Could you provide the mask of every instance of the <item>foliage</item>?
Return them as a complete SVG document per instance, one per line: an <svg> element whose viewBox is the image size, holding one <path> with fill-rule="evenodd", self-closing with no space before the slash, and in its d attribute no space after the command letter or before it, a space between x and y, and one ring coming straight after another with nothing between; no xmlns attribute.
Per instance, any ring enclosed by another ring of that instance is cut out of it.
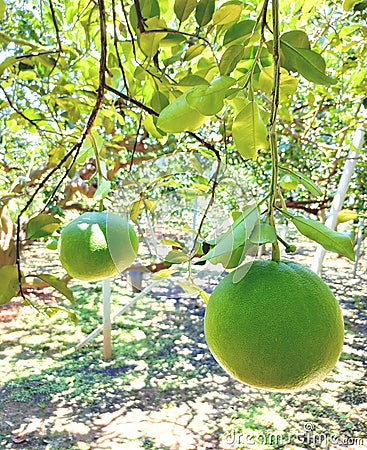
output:
<svg viewBox="0 0 367 450"><path fill-rule="evenodd" d="M274 75L276 40L268 1L228 2L209 0L176 0L173 5L167 0L93 2L81 1L44 2L7 0L1 3L0 121L2 173L0 177L1 243L2 266L13 266L17 261L17 279L21 286L20 256L22 248L33 240L57 236L57 229L68 209L123 209L149 229L149 221L161 220L156 214L157 202L168 202L174 193L179 209L196 197L207 202L192 248L187 249L185 261L191 261L198 253L197 244L210 240L206 219L213 202L223 202L227 217L241 213L245 205L229 190L228 172L237 185L244 177L259 204L266 198L272 176L268 134L277 111L276 129L279 138L280 175L291 174L300 184L288 195L276 185L276 207L290 217L287 208L296 207L312 213L323 211L329 203L340 177L340 168L351 145L352 132L361 119L366 89L366 2L345 1L343 7L330 1L282 1L280 12L279 60L280 64L279 100L274 94L277 81ZM366 193L362 175L367 161L362 153L348 195L347 207L362 215L366 208ZM320 224L314 223L312 238L329 248L353 258L352 252L324 237ZM265 202L259 211L262 228L273 225ZM249 247L251 233L244 233L239 246Z"/></svg>

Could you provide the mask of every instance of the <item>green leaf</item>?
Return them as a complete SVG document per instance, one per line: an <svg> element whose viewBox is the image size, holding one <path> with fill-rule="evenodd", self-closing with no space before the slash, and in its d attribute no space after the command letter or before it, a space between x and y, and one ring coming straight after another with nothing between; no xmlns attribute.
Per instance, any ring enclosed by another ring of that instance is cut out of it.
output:
<svg viewBox="0 0 367 450"><path fill-rule="evenodd" d="M0 19L1 21L3 17L6 9L6 5L4 1L5 0L0 0Z"/></svg>
<svg viewBox="0 0 367 450"><path fill-rule="evenodd" d="M206 48L204 44L196 44L189 46L189 47L186 52L184 58L185 61L189 61L194 58L202 54L202 53Z"/></svg>
<svg viewBox="0 0 367 450"><path fill-rule="evenodd" d="M343 223L347 222L351 220L355 220L359 216L357 212L352 210L342 209L337 214L337 219L339 223Z"/></svg>
<svg viewBox="0 0 367 450"><path fill-rule="evenodd" d="M296 31L298 30L285 33L281 36L281 49L283 56L281 59L281 65L288 70L291 71L297 72L309 81L323 85L328 85L337 84L336 80L326 75L325 72L326 65L324 60L321 55L311 50L307 35L302 31Z"/></svg>
<svg viewBox="0 0 367 450"><path fill-rule="evenodd" d="M242 10L242 2L228 2L220 7L218 10L214 12L213 17L213 22L215 26L233 24L231 23L237 22L240 17Z"/></svg>
<svg viewBox="0 0 367 450"><path fill-rule="evenodd" d="M196 6L195 15L196 20L200 28L208 24L211 20L214 12L215 6L215 0L200 0Z"/></svg>
<svg viewBox="0 0 367 450"><path fill-rule="evenodd" d="M157 280L166 278L173 274L178 272L178 269L163 269L153 274L153 280Z"/></svg>
<svg viewBox="0 0 367 450"><path fill-rule="evenodd" d="M103 178L97 189L94 194L93 198L96 200L100 200L106 197L110 191L111 189L111 182L108 180L104 178Z"/></svg>
<svg viewBox="0 0 367 450"><path fill-rule="evenodd" d="M157 0L140 0L139 2L143 18L146 19L152 18L161 16L160 15L160 10L159 1ZM135 10L135 5L133 4L130 11L130 20L133 27L136 32L137 29L137 22L138 24L136 9Z"/></svg>
<svg viewBox="0 0 367 450"><path fill-rule="evenodd" d="M304 175L304 174L288 168L284 166L280 166L279 168L283 171L284 171L290 174L297 179L297 181L303 185L308 191L309 193L315 197L319 197L323 195L323 193L318 185L317 185L308 177Z"/></svg>
<svg viewBox="0 0 367 450"><path fill-rule="evenodd" d="M52 235L60 226L60 220L53 216L49 214L39 214L39 215L29 220L29 221L26 227L26 239L36 239Z"/></svg>
<svg viewBox="0 0 367 450"><path fill-rule="evenodd" d="M174 240L170 239L163 239L162 241L161 239L161 244L169 246L176 247L181 249L183 248L181 244L178 242Z"/></svg>
<svg viewBox="0 0 367 450"><path fill-rule="evenodd" d="M206 116L211 116L217 114L223 107L223 102L224 94L220 92L211 90L210 87L204 86L199 86L187 92L186 99L187 103L193 108L200 113Z"/></svg>
<svg viewBox="0 0 367 450"><path fill-rule="evenodd" d="M255 225L254 229L249 239L250 239L251 242L258 244L272 243L276 241L276 235L273 227L266 223L260 223Z"/></svg>
<svg viewBox="0 0 367 450"><path fill-rule="evenodd" d="M175 0L174 9L174 11L178 19L181 23L185 21L195 9L197 2L197 0Z"/></svg>
<svg viewBox="0 0 367 450"><path fill-rule="evenodd" d="M187 255L187 254L182 251L178 251L172 250L167 254L165 258L165 262L169 263L178 264L185 262L187 262L189 259Z"/></svg>
<svg viewBox="0 0 367 450"><path fill-rule="evenodd" d="M159 113L160 112L167 106L168 106L169 102L168 98L162 93L158 91L156 91L153 95L151 102L151 105L153 109Z"/></svg>
<svg viewBox="0 0 367 450"><path fill-rule="evenodd" d="M317 221L299 216L295 216L282 210L281 212L292 221L300 233L305 236L321 245L327 250L340 254L354 261L355 255L352 242L348 235L335 231L327 227L323 224Z"/></svg>
<svg viewBox="0 0 367 450"><path fill-rule="evenodd" d="M140 213L140 210L144 203L143 199L140 197L137 201L133 202L133 203L130 208L130 219L134 222L136 222Z"/></svg>
<svg viewBox="0 0 367 450"><path fill-rule="evenodd" d="M176 133L186 131L194 131L202 125L207 120L206 116L202 114L194 108L190 106L186 99L186 97L191 91L197 88L192 88L180 96L169 105L161 111L157 123L158 128L166 132Z"/></svg>
<svg viewBox="0 0 367 450"><path fill-rule="evenodd" d="M157 52L159 47L160 41L164 39L168 34L164 32L148 32L142 33L138 32L138 40L139 46L142 51L147 57L152 58ZM152 30L166 29L167 26L165 21L156 17L145 20L145 27L147 31Z"/></svg>
<svg viewBox="0 0 367 450"><path fill-rule="evenodd" d="M298 83L298 79L290 75L289 75L288 71L281 67L280 88L280 102L287 102L295 93L297 89ZM259 78L258 83L253 86L270 96L273 88L273 66L266 67L262 67Z"/></svg>
<svg viewBox="0 0 367 450"><path fill-rule="evenodd" d="M73 291L69 288L67 286L64 280L60 279L55 276L48 274L36 274L35 276L48 284L59 292L63 295L73 304L75 303Z"/></svg>
<svg viewBox="0 0 367 450"><path fill-rule="evenodd" d="M202 289L191 280L184 280L179 283L181 287L188 295L193 296L197 296L201 294Z"/></svg>
<svg viewBox="0 0 367 450"><path fill-rule="evenodd" d="M235 250L244 245L248 237L252 232L258 219L258 209L256 205L251 205L246 207L240 216L236 219L228 230L214 241L214 247L205 255L199 258L198 262L203 261L210 260L219 256L228 254L232 254Z"/></svg>
<svg viewBox="0 0 367 450"><path fill-rule="evenodd" d="M233 139L239 153L246 158L256 160L258 149L266 148L268 145L267 136L268 134L267 129L262 119L258 105L255 101L250 101L237 116L233 124L232 131Z"/></svg>
<svg viewBox="0 0 367 450"><path fill-rule="evenodd" d="M221 75L227 75L231 73L236 67L238 63L242 58L244 54L244 49L242 45L233 45L226 49L226 50L223 54L220 61L219 66L219 70Z"/></svg>
<svg viewBox="0 0 367 450"><path fill-rule="evenodd" d="M256 23L254 20L246 20L239 22L229 28L226 33L223 40L223 45L226 46L230 45L237 44L247 45L248 41L252 34Z"/></svg>
<svg viewBox="0 0 367 450"><path fill-rule="evenodd" d="M68 309L61 306L47 306L42 308L49 317L51 317L55 314L59 312L65 312L69 317L72 321L73 323L77 324L79 320L76 314Z"/></svg>
<svg viewBox="0 0 367 450"><path fill-rule="evenodd" d="M18 274L18 270L16 265L6 265L1 267L0 268L0 283L1 287L0 292L0 305L7 303L14 297L16 296L19 290Z"/></svg>
<svg viewBox="0 0 367 450"><path fill-rule="evenodd" d="M344 0L343 4L343 8L345 11L349 11L353 10L356 5L363 2L361 1L363 0Z"/></svg>
<svg viewBox="0 0 367 450"><path fill-rule="evenodd" d="M12 56L7 58L0 64L0 75L2 75L6 68L7 68L12 65L17 63L17 58Z"/></svg>
<svg viewBox="0 0 367 450"><path fill-rule="evenodd" d="M206 303L204 304L208 304L210 298L210 294L205 291L202 289L200 292L200 296L203 300Z"/></svg>

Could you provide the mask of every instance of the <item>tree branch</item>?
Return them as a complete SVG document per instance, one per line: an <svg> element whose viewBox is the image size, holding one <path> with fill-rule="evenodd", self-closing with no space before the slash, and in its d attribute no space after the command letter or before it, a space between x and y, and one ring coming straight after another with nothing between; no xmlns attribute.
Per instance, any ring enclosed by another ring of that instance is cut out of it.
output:
<svg viewBox="0 0 367 450"><path fill-rule="evenodd" d="M21 296L25 303L35 305L26 298L22 288L22 278L20 254L21 252L21 241L20 237L21 229L21 219L23 215L29 208L36 197L50 179L66 162L73 154L72 160L67 168L65 173L57 184L53 192L43 208L44 211L68 175L78 156L83 143L92 127L104 100L105 84L105 74L107 66L107 44L106 17L104 0L98 0L99 13L100 17L100 32L101 52L99 74L99 86L97 92L97 98L95 104L86 124L81 137L77 143L70 149L60 161L45 177L35 190L19 213L17 217L16 244L16 262L18 273L18 282Z"/></svg>

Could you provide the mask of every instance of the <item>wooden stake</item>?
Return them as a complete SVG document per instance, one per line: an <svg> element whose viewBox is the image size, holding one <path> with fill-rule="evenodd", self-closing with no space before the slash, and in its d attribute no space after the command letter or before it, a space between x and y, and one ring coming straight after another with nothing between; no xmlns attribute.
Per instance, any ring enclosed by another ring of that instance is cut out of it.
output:
<svg viewBox="0 0 367 450"><path fill-rule="evenodd" d="M106 360L112 358L112 351L111 328L111 305L110 301L111 295L111 282L110 278L102 281L103 307L103 356Z"/></svg>

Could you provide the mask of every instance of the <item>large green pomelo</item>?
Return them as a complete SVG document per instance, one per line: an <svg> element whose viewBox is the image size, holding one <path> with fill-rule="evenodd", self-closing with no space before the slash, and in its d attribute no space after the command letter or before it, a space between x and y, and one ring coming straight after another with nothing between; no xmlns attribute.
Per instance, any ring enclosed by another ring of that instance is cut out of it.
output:
<svg viewBox="0 0 367 450"><path fill-rule="evenodd" d="M138 239L134 230L128 221L117 215L106 212L86 212L71 222L63 229L59 242L59 257L63 266L70 275L83 281L96 281L112 277L129 267L134 260L138 250Z"/></svg>
<svg viewBox="0 0 367 450"><path fill-rule="evenodd" d="M214 290L208 302L204 324L206 339L210 350L218 362L230 375L246 384L263 389L287 392L300 390L320 381L330 372L338 360L343 346L344 326L340 308L331 291L321 278L307 268L297 263L257 260L238 269L225 277ZM236 282L232 282L239 273L246 274Z"/></svg>

